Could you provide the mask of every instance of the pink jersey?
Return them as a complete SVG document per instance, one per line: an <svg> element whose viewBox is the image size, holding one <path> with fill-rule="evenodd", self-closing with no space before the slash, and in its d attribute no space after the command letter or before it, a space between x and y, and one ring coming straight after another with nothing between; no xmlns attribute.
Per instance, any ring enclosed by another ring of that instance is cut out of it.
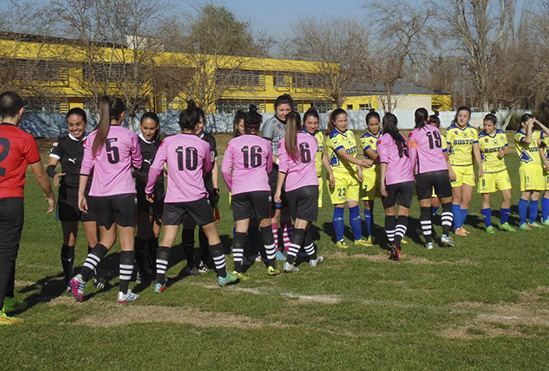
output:
<svg viewBox="0 0 549 371"><path fill-rule="evenodd" d="M279 142L279 172L286 174L285 189L288 192L307 186L319 186L318 178L316 174L315 157L318 147L318 143L315 137L304 133L297 133L297 144L299 155L297 159L292 159L287 152L285 146L285 137Z"/></svg>
<svg viewBox="0 0 549 371"><path fill-rule="evenodd" d="M94 172L89 195L92 196L108 196L124 194L136 193L136 190L131 171L132 166L135 168L140 168L142 164L142 157L138 137L135 133L118 125L111 125L109 131L106 141L95 157L92 155L92 146L98 131L94 131L90 133L84 144L84 153L80 173L89 176L93 167Z"/></svg>
<svg viewBox="0 0 549 371"><path fill-rule="evenodd" d="M198 200L207 196L207 192L204 183L204 176L212 170L211 152L209 144L194 134L178 134L164 139L159 148L149 171L147 185L145 189L146 194L153 194L155 183L164 165L167 161L168 173L167 191L165 199L166 203L190 202Z"/></svg>
<svg viewBox="0 0 549 371"><path fill-rule="evenodd" d="M228 188L232 195L255 191L271 191L268 180L268 174L272 169L272 149L271 142L256 135L246 134L229 140L223 159L221 171Z"/></svg>
<svg viewBox="0 0 549 371"><path fill-rule="evenodd" d="M410 149L411 158L415 168L416 174L420 174L437 171L448 170L447 163L444 154L446 151L446 141L437 128L431 125L425 125L424 127L415 129L410 132L408 139L408 145Z"/></svg>
<svg viewBox="0 0 549 371"><path fill-rule="evenodd" d="M393 139L390 134L386 133L378 140L377 149L381 163L386 163L387 165L385 184L388 185L406 182L415 180L413 172L413 165L410 157L409 156L409 149L405 146L400 154L396 143ZM405 143L406 142L405 137L401 135Z"/></svg>

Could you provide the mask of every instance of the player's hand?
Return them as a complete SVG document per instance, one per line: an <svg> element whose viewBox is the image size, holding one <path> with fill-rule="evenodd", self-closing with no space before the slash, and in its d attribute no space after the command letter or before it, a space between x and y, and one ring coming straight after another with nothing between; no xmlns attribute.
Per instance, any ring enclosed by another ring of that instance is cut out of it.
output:
<svg viewBox="0 0 549 371"><path fill-rule="evenodd" d="M54 211L55 209L55 197L53 194L51 197L47 197L46 200L48 203L48 207L47 212L48 214Z"/></svg>
<svg viewBox="0 0 549 371"><path fill-rule="evenodd" d="M360 166L362 166L364 168L368 168L372 167L373 163L374 162L370 159L365 159L361 161Z"/></svg>
<svg viewBox="0 0 549 371"><path fill-rule="evenodd" d="M546 162L545 165L546 170L549 171L549 162Z"/></svg>
<svg viewBox="0 0 549 371"><path fill-rule="evenodd" d="M335 186L335 180L333 174L330 174L329 177L329 184L330 188L334 188Z"/></svg>
<svg viewBox="0 0 549 371"><path fill-rule="evenodd" d="M483 177L484 173L482 168L479 168L478 173L478 177L479 179Z"/></svg>
<svg viewBox="0 0 549 371"><path fill-rule="evenodd" d="M502 159L500 158L504 158L505 155L503 150L501 150L498 152L498 156L497 154L498 158Z"/></svg>
<svg viewBox="0 0 549 371"><path fill-rule="evenodd" d="M451 181L456 181L457 178L455 172L453 170L449 170L449 176Z"/></svg>
<svg viewBox="0 0 549 371"><path fill-rule="evenodd" d="M78 206L81 212L85 213L86 215L88 212L88 206L86 198L82 195L79 195L78 198Z"/></svg>
<svg viewBox="0 0 549 371"><path fill-rule="evenodd" d="M274 199L275 203L282 203L281 196L281 191L279 190L277 190L274 196Z"/></svg>
<svg viewBox="0 0 549 371"><path fill-rule="evenodd" d="M358 179L360 183L362 183L364 179L363 174L364 173L360 172L358 174Z"/></svg>
<svg viewBox="0 0 549 371"><path fill-rule="evenodd" d="M67 174L65 173L58 173L54 176L53 180L54 182L54 186L59 186L60 182L61 179L59 179Z"/></svg>
<svg viewBox="0 0 549 371"><path fill-rule="evenodd" d="M388 195L386 188L386 187L385 183L381 183L380 191L382 196L387 197Z"/></svg>
<svg viewBox="0 0 549 371"><path fill-rule="evenodd" d="M146 200L150 203L154 203L154 194L146 194Z"/></svg>

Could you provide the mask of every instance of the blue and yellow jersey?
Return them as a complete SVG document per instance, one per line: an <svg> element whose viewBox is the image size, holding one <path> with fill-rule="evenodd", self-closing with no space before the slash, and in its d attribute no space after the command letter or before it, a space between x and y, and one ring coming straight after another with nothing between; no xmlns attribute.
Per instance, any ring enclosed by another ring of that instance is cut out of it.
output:
<svg viewBox="0 0 549 371"><path fill-rule="evenodd" d="M539 152L539 142L544 139L542 132L536 130L532 131L532 142L529 144L523 142L526 137L526 133L521 129L515 135L515 143L516 151L519 157L521 162L521 166L526 165L535 165L539 166L543 164Z"/></svg>
<svg viewBox="0 0 549 371"><path fill-rule="evenodd" d="M353 131L347 130L343 133L334 128L330 134L329 134L327 142L327 154L329 161L334 173L340 173L338 174L347 173L355 176L357 168L355 164L344 161L339 158L336 152L341 149L344 149L348 155L356 158L357 154L357 145Z"/></svg>
<svg viewBox="0 0 549 371"><path fill-rule="evenodd" d="M446 138L451 164L453 166L468 166L473 164L473 145L478 143L478 133L477 129L468 124L463 129L456 124L451 124L446 131Z"/></svg>
<svg viewBox="0 0 549 371"><path fill-rule="evenodd" d="M317 141L318 146L318 150L315 156L315 167L317 176L321 176L322 174L322 155L324 148L325 143L324 140L324 135L321 131L317 131L313 134L309 133L307 130L303 129L303 132L310 135L315 137Z"/></svg>
<svg viewBox="0 0 549 371"><path fill-rule="evenodd" d="M371 148L377 155L377 142L384 133L380 131L377 135L371 134L370 132L366 132L360 139L360 146L363 150L365 158L368 158L366 151ZM363 169L364 172L375 172L377 167L376 165L371 166L373 167Z"/></svg>
<svg viewBox="0 0 549 371"><path fill-rule="evenodd" d="M486 134L484 131L479 134L479 146L482 159L483 169L484 173L497 173L506 170L506 165L504 159L498 157L498 153L508 147L508 143L505 132L501 130L496 130L496 132L491 135Z"/></svg>
<svg viewBox="0 0 549 371"><path fill-rule="evenodd" d="M545 146L544 151L545 149L545 155L548 160L549 160L549 136L543 136L542 142L543 142Z"/></svg>

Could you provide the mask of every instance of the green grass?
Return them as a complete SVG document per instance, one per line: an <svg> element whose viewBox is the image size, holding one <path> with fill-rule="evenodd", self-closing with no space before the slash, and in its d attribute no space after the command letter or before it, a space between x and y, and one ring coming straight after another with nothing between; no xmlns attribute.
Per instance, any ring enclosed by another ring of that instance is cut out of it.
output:
<svg viewBox="0 0 549 371"><path fill-rule="evenodd" d="M116 305L118 246L105 259L112 278L110 288L99 293L90 286L86 290L88 300L77 304L71 296L62 293L62 278L60 261L61 230L53 215L45 215L45 199L29 172L26 190L26 219L17 266L17 295L31 304L29 309L19 315L25 324L0 329L2 344L0 369L146 369L307 370L312 369L419 370L545 370L549 368L545 350L549 345L549 281L546 243L549 230L543 229L525 232L486 234L480 213L480 196L475 193L467 222L471 235L464 238L456 237L456 248L424 249L414 231L420 212L416 201L412 207L412 219L401 263L387 261L385 251L379 246L368 248L352 246L345 252L335 248L331 223L332 208L326 193L319 217L317 244L326 261L315 270L304 264L298 274L268 278L262 265L256 264L249 271L250 280L228 288L217 288L213 272L194 278L176 279L184 265L182 249L176 244L168 273L173 283L163 295L154 294L152 287L141 288L142 301L123 306ZM229 248L232 231L232 217L227 200L227 189L222 188L220 235ZM514 188L511 224L517 225L516 205L519 196L518 159L514 153L506 159ZM76 258L78 267L85 259L86 243L82 232L78 239ZM375 222L383 224L383 211L379 200L375 207ZM493 194L493 210L499 210L500 194ZM218 136L219 148L225 148L228 136ZM49 143L41 143L45 152ZM499 222L495 211L493 222Z"/></svg>

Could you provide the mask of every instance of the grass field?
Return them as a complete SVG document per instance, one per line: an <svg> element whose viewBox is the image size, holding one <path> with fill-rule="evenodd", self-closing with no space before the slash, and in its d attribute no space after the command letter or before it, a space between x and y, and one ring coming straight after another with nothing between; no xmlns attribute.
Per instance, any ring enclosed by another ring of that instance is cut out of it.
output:
<svg viewBox="0 0 549 371"><path fill-rule="evenodd" d="M152 287L132 287L143 295L140 301L123 306L116 303L119 248L114 248L105 261L110 273L110 285L103 291L95 291L91 284L86 289L86 301L78 304L69 294L63 294L62 273L59 259L62 240L60 225L52 215L47 215L45 198L29 172L26 190L26 220L17 266L17 296L29 302L29 308L18 315L26 323L1 329L0 370L32 369L231 370L341 370L549 370L549 284L547 244L549 229L486 235L480 212L480 196L475 193L466 225L472 233L467 237L456 237L456 248L424 249L414 230L418 224L419 205L414 201L408 235L409 244L403 246L403 259L398 263L387 261L387 252L378 246L367 248L352 245L347 251L338 250L333 242L332 210L326 193L319 218L317 245L326 262L314 270L304 263L299 274L267 278L264 267L257 264L247 272L252 279L227 288L217 288L214 272L195 278L181 277L180 272L185 264L180 246L176 245L171 261L169 288L163 295L154 294ZM232 233L232 218L227 201L227 190L223 187L219 231L228 249ZM514 188L511 224L517 226L518 178L518 157L513 153L506 159ZM82 232L78 240L76 266L81 266L85 257L86 243ZM493 195L494 223L498 222L500 197ZM376 202L375 223L383 223L381 203ZM219 148L224 148L228 136L218 136ZM42 142L44 160L50 142ZM349 228L345 236L351 241Z"/></svg>

